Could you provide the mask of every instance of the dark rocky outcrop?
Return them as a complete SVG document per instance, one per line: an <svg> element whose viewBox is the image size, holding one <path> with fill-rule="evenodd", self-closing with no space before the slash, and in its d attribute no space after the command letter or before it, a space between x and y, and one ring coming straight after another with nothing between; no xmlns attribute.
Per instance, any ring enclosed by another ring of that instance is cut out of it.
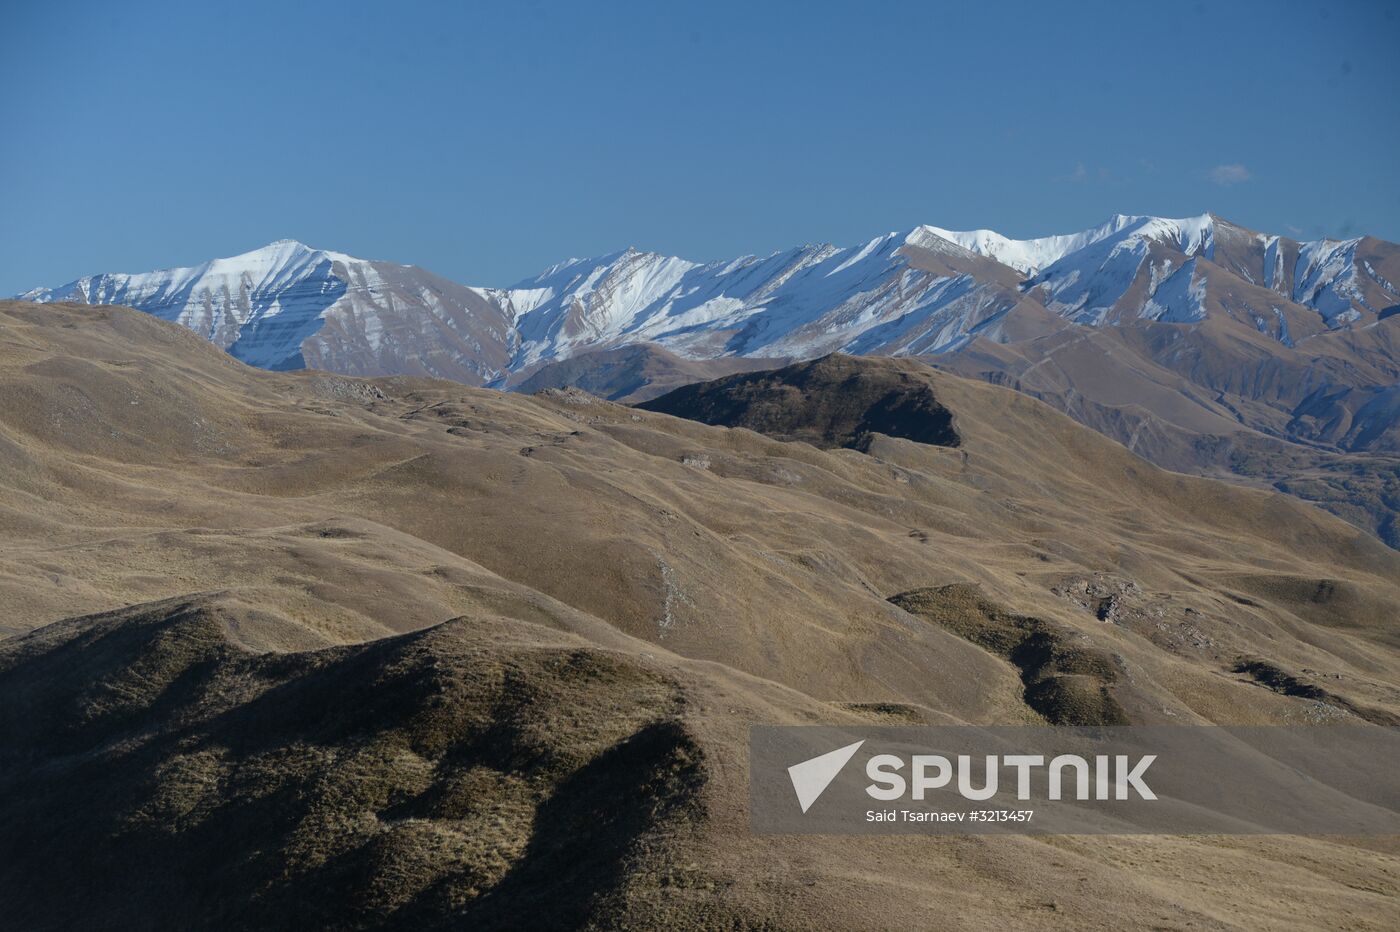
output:
<svg viewBox="0 0 1400 932"><path fill-rule="evenodd" d="M916 589L893 596L888 601L915 616L939 625L1011 663L1020 673L1026 704L1054 725L1118 725L1130 723L1127 713L1109 690L1118 680L1118 666L1109 653L1074 641L1070 631L1038 618L1012 614L983 597L977 586L954 584L946 586Z"/></svg>
<svg viewBox="0 0 1400 932"><path fill-rule="evenodd" d="M637 406L715 426L747 428L780 440L806 442L823 449L846 448L866 451L875 433L937 446L958 447L961 441L952 412L936 398L932 373L908 362L836 354L770 371L740 374L684 387Z"/></svg>

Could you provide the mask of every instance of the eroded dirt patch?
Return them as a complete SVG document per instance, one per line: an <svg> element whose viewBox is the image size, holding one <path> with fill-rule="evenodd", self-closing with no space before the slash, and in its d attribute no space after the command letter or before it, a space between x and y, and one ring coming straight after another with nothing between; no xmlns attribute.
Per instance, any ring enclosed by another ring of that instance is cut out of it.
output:
<svg viewBox="0 0 1400 932"><path fill-rule="evenodd" d="M1054 725L1116 725L1129 723L1128 714L1109 691L1119 678L1118 664L1108 652L1074 642L1072 631L1032 616L1016 615L985 599L976 585L954 584L946 586L911 590L891 597L889 601L915 616L941 626L1013 664L1020 672L1026 704Z"/></svg>

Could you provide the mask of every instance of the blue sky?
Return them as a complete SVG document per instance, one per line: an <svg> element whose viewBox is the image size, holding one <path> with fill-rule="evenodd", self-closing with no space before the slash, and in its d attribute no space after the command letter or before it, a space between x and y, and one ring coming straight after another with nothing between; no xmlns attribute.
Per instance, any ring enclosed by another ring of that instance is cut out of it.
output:
<svg viewBox="0 0 1400 932"><path fill-rule="evenodd" d="M97 271L140 271L237 253L284 236L370 258L412 262L470 284L507 285L565 257L601 254L630 245L702 260L820 241L848 244L921 223L1029 236L1083 229L1116 212L1184 216L1211 210L1254 228L1304 237L1368 234L1400 239L1400 2L1022 3L724 3L197 3L12 0L0 7L0 121L7 141L0 148L0 295Z"/></svg>

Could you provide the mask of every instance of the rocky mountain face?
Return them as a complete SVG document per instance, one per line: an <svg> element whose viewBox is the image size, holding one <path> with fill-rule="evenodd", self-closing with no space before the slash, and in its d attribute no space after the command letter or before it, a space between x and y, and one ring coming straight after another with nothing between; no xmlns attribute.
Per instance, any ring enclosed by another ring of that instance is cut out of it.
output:
<svg viewBox="0 0 1400 932"><path fill-rule="evenodd" d="M1016 241L991 231L954 232L926 225L848 248L820 245L706 264L630 250L594 259L569 260L509 289L455 285L416 267L373 262L286 242L196 267L135 275L98 275L21 296L29 300L125 304L186 325L244 361L266 368L314 368L355 375L422 374L501 388L582 385L611 398L646 399L682 383L751 367L751 360L816 358L830 353L920 357L942 368L1012 387L1041 398L1162 466L1270 485L1316 501L1400 546L1400 246L1368 237L1307 242L1251 231L1210 214L1182 220L1122 215L1080 233Z"/></svg>

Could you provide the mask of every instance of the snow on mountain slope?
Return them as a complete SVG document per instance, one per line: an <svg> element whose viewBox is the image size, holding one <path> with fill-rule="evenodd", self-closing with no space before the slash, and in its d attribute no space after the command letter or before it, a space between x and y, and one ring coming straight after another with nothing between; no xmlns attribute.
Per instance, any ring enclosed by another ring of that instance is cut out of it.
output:
<svg viewBox="0 0 1400 932"><path fill-rule="evenodd" d="M1188 312L1182 302L1191 291L1189 283L1185 285L1170 271L1189 257L1213 258L1214 218L1208 215L1178 220L1151 217L1115 218L1124 221L1118 228L1053 261L1028 282L1028 287L1052 310L1080 324L1099 325L1119 318L1113 313L1144 276L1147 283L1134 315L1148 319L1181 322L1203 318L1203 307ZM1173 282L1174 293L1156 302L1157 289ZM1168 301L1185 317L1180 320L1167 306Z"/></svg>
<svg viewBox="0 0 1400 932"><path fill-rule="evenodd" d="M1295 268L1293 294L1294 300L1314 308L1331 324L1346 323L1357 320L1361 315L1354 305L1366 303L1357 281L1355 256L1357 247L1362 240L1358 238L1341 241L1324 241L1301 244Z"/></svg>
<svg viewBox="0 0 1400 932"><path fill-rule="evenodd" d="M1077 251L1145 218L1116 215L1104 224L1078 233L1043 237L1024 240L1012 240L992 230L952 231L926 225L919 228L922 233L951 241L977 254L989 257L1026 275L1032 275L1066 255Z"/></svg>
<svg viewBox="0 0 1400 932"><path fill-rule="evenodd" d="M1168 275L1153 289L1153 293L1144 304L1139 316L1145 319L1175 323L1187 323L1202 320L1206 316L1205 301L1205 279L1196 275L1197 258L1192 258L1178 269Z"/></svg>

